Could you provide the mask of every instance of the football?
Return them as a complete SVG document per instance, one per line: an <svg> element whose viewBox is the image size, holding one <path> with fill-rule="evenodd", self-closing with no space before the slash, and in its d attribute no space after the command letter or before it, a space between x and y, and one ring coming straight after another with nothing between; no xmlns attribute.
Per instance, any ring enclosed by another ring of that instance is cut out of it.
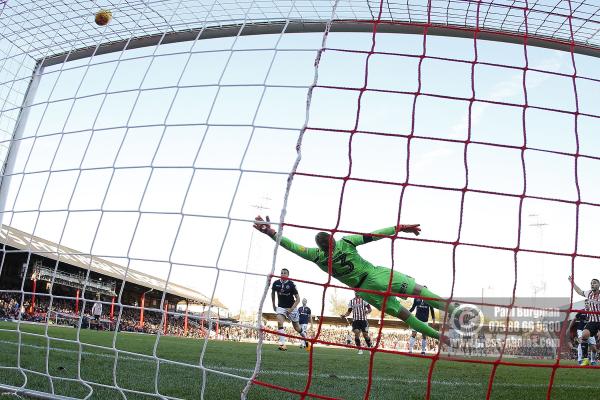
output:
<svg viewBox="0 0 600 400"><path fill-rule="evenodd" d="M112 15L111 11L107 10L101 10L96 13L95 18L95 23L100 26L104 26L108 24L111 20L112 19Z"/></svg>

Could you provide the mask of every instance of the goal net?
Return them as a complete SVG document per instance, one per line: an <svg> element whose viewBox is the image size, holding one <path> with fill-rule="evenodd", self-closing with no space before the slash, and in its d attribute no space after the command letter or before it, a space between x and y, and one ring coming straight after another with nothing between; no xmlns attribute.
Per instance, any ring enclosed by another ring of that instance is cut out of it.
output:
<svg viewBox="0 0 600 400"><path fill-rule="evenodd" d="M0 265L0 390L42 398L146 399L277 398L466 398L479 399L505 395L559 399L595 388L590 369L578 369L572 319L587 307L589 322L600 317L577 291L587 290L599 267L600 206L600 116L599 7L583 0L275 1L149 0L91 1L0 1L0 158L3 162L0 193L2 259ZM413 333L405 318L373 311L369 316L371 347L357 346L348 320L341 318L357 289L410 309L423 294L394 292L388 273L387 285L347 287L329 264L325 270L279 246L283 237L313 249L317 232L328 232L338 241L349 235L361 236L360 256L375 266L407 275L443 299L429 324L449 340L448 346ZM280 333L270 285L286 267L312 312L305 329L310 348L287 320L284 324L287 353L277 350ZM377 229L401 224L421 224L419 237L407 232L370 236ZM256 216L270 217L274 240L253 229ZM113 17L104 27L93 22L96 12L108 9Z"/></svg>

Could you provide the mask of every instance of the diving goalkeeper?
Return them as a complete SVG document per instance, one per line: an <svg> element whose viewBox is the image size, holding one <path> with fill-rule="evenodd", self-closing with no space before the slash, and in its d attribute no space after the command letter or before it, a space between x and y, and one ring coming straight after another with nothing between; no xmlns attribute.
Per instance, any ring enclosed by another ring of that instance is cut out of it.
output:
<svg viewBox="0 0 600 400"><path fill-rule="evenodd" d="M411 225L402 225L381 229L365 235L347 235L337 242L329 233L320 232L314 237L318 248L307 248L293 242L287 238L282 236L280 242L281 246L305 259L315 263L324 271L328 273L328 256L332 245L332 276L352 288L356 288L377 291L387 291L389 281L392 270L385 267L375 266L360 256L356 247L379 239L385 236L392 236L399 232L412 233L418 236L421 230L419 223ZM439 310L445 310L446 302L425 287L416 283L414 278L393 270L391 292L399 295L406 294L433 298L424 301ZM440 333L411 314L406 308L402 306L397 298L392 295L386 300L385 313L391 316L399 318L407 323L410 328L427 336L440 340ZM254 228L275 240L276 232L270 225L269 216L265 220L260 216L256 216ZM382 311L384 296L367 292L361 292L361 296L368 303ZM448 310L450 316L455 308L453 304L448 304Z"/></svg>

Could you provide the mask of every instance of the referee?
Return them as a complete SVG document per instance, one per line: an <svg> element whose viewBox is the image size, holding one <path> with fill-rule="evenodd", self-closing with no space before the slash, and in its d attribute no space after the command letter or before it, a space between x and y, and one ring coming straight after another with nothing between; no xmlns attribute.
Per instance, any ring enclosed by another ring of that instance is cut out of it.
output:
<svg viewBox="0 0 600 400"><path fill-rule="evenodd" d="M363 352L360 348L360 333L362 332L365 341L368 347L371 347L371 341L368 335L368 327L367 316L371 311L371 306L363 300L359 292L355 292L355 297L349 301L347 312L340 317L345 318L352 313L352 328L355 335L355 344L359 349L358 354L363 354Z"/></svg>

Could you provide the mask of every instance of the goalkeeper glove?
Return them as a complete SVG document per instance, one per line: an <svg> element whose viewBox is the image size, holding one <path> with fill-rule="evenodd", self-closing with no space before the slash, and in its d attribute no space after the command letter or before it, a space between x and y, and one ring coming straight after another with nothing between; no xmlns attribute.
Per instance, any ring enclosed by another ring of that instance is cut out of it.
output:
<svg viewBox="0 0 600 400"><path fill-rule="evenodd" d="M267 235L273 238L276 234L275 230L271 228L270 224L270 220L269 216L266 216L266 223L265 220L260 216L256 216L255 221L254 228Z"/></svg>
<svg viewBox="0 0 600 400"><path fill-rule="evenodd" d="M419 235L421 231L420 224L408 224L410 225L399 224L397 230L398 232L402 232L411 233L415 234L417 236Z"/></svg>

